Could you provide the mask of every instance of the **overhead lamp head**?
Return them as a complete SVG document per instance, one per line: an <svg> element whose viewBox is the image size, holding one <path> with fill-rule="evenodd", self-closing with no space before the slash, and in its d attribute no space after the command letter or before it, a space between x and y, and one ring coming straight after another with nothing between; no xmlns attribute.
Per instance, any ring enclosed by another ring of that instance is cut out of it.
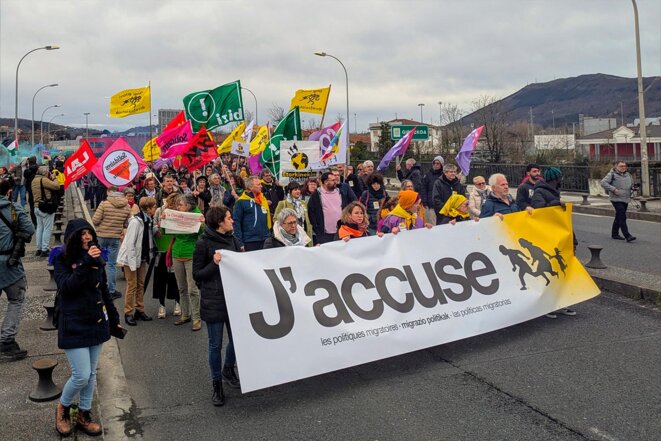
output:
<svg viewBox="0 0 661 441"><path fill-rule="evenodd" d="M318 56L322 56L323 57L327 55L325 52L315 52L314 54Z"/></svg>
<svg viewBox="0 0 661 441"><path fill-rule="evenodd" d="M44 47L46 48L44 49L49 50L55 50L60 49L60 47L56 45L49 45Z"/></svg>
<svg viewBox="0 0 661 441"><path fill-rule="evenodd" d="M55 87L59 85L58 83L55 83L48 85L48 87Z"/></svg>

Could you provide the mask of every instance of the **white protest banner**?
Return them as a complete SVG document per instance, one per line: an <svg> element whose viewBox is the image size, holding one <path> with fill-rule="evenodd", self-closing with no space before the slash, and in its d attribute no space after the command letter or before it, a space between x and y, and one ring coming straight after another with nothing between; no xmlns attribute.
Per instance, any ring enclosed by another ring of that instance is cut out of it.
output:
<svg viewBox="0 0 661 441"><path fill-rule="evenodd" d="M565 211L557 207L506 215L502 221L497 217L413 231L329 243L316 248L294 247L271 249L247 253L222 252L221 272L241 378L242 392L247 392L437 345L504 328L589 299L599 294L599 290L573 253L570 204Z"/></svg>
<svg viewBox="0 0 661 441"><path fill-rule="evenodd" d="M320 154L318 141L282 141L280 147L280 185L286 185L291 180L302 182L312 177L316 176L316 172L310 169L310 164L319 160Z"/></svg>
<svg viewBox="0 0 661 441"><path fill-rule="evenodd" d="M201 225L201 220L200 222L201 213L183 212L170 209L165 209L160 219L160 227L165 229L165 234L194 234L199 232Z"/></svg>

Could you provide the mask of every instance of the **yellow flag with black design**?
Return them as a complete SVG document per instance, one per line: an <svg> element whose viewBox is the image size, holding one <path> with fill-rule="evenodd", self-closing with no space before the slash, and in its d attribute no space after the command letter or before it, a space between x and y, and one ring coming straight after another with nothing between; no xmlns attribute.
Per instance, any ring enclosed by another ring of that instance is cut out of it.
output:
<svg viewBox="0 0 661 441"><path fill-rule="evenodd" d="M245 130L245 122L241 122L228 136L218 147L218 154L229 153L231 152L232 142L236 141L239 142L243 141L242 135Z"/></svg>
<svg viewBox="0 0 661 441"><path fill-rule="evenodd" d="M152 111L151 110L150 86L134 89L126 89L112 96L110 100L110 107L109 116L117 118L122 118L131 115L143 113Z"/></svg>
<svg viewBox="0 0 661 441"><path fill-rule="evenodd" d="M294 97L292 99L290 109L298 106L301 113L324 114L325 112L328 99L331 87L330 85L326 88L306 90L297 90Z"/></svg>
<svg viewBox="0 0 661 441"><path fill-rule="evenodd" d="M250 144L250 156L255 155L261 153L265 149L268 144L269 138L269 130L268 125L261 126L256 135Z"/></svg>
<svg viewBox="0 0 661 441"><path fill-rule="evenodd" d="M161 151L159 145L155 141L157 137L153 137L153 138L145 143L142 149L143 155L143 159L148 162L154 161L160 157Z"/></svg>

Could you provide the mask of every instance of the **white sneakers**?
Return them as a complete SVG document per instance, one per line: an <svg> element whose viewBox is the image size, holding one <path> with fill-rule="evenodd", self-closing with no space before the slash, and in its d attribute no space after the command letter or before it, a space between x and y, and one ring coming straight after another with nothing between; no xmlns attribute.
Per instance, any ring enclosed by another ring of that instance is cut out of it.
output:
<svg viewBox="0 0 661 441"><path fill-rule="evenodd" d="M162 306L159 306L157 318L160 319L165 319L166 317L166 311L165 307L161 305Z"/></svg>
<svg viewBox="0 0 661 441"><path fill-rule="evenodd" d="M181 308L179 303L177 302L176 301L175 306L173 313L173 316L181 316Z"/></svg>

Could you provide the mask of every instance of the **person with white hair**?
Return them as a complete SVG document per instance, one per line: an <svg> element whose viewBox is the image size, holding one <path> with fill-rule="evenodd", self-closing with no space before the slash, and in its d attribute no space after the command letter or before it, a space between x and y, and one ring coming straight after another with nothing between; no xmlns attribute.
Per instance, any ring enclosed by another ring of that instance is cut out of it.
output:
<svg viewBox="0 0 661 441"><path fill-rule="evenodd" d="M455 194L460 194L466 197L466 188L457 176L457 166L453 164L445 164L443 167L443 175L434 183L432 195L432 201L435 212L437 216L436 223L438 226L440 219L438 214L450 197Z"/></svg>
<svg viewBox="0 0 661 441"><path fill-rule="evenodd" d="M407 179L413 182L414 189L417 193L421 194L424 190L423 179L423 173L420 166L416 164L416 160L413 158L408 158L405 162L406 173L402 172L401 165L396 165L397 176L400 181Z"/></svg>
<svg viewBox="0 0 661 441"><path fill-rule="evenodd" d="M521 211L513 198L509 193L509 185L506 176L497 172L489 177L489 185L492 191L488 196L481 209L480 218L490 217L495 215L502 219L503 215L515 212ZM528 210L531 212L532 208Z"/></svg>
<svg viewBox="0 0 661 441"><path fill-rule="evenodd" d="M267 239L264 245L264 249L291 246L311 247L313 244L312 238L308 235L303 227L298 222L297 212L291 208L282 208L278 213L273 226L273 235Z"/></svg>

